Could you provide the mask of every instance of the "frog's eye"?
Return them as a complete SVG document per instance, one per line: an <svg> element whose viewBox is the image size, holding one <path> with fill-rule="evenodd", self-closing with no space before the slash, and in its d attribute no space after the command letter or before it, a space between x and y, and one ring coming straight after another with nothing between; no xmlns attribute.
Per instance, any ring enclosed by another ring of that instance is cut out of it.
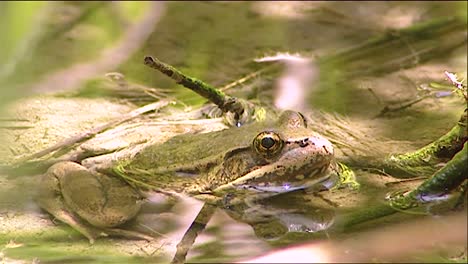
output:
<svg viewBox="0 0 468 264"><path fill-rule="evenodd" d="M270 131L264 131L266 132L262 132L256 136L253 142L253 145L256 151L260 154L269 156L273 155L277 153L281 150L283 146L283 142L278 134L275 133Z"/></svg>

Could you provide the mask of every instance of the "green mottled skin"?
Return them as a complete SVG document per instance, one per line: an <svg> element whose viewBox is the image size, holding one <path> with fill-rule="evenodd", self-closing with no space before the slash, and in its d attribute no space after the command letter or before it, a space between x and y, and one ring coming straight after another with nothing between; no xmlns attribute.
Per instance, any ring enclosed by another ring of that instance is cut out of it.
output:
<svg viewBox="0 0 468 264"><path fill-rule="evenodd" d="M228 193L235 193L237 197L255 196L260 193L262 197L313 186L326 180L337 171L332 144L314 131L313 127L309 126L303 116L296 112L286 111L276 120L261 122L215 132L196 134L185 134L176 136L161 144L150 141L109 154L85 159L80 164L72 162L61 162L52 166L44 176L38 199L40 206L61 220L69 224L93 241L97 234L91 231L89 226L103 228L108 232L112 228L121 224L135 216L138 211L144 190L169 193L185 193L206 201L217 203ZM274 149L260 149L260 133L274 136L276 144Z"/></svg>
<svg viewBox="0 0 468 264"><path fill-rule="evenodd" d="M306 127L300 116L292 112L287 112L273 122L266 122L256 123L237 128L203 134L175 136L163 144L154 145L150 143L129 160L121 161L114 171L131 183L144 188L172 190L191 194L208 193L216 191L219 187L240 179L249 172L262 171L260 178L256 178L255 182L265 181L271 183L281 179L284 183L293 180L297 175L310 173L314 169L318 167L329 167L333 159L333 150L329 142L310 128ZM272 157L265 157L255 152L252 146L252 141L261 131L274 131L287 143L281 152ZM284 154L295 149L302 149L295 143L305 138L313 139L326 143L330 153L326 153L322 146L305 148L305 152L294 154L294 161L287 159L280 161ZM287 169L280 170L275 167L267 168L268 164L286 162L290 165ZM314 176L322 178L323 174L318 174ZM222 151L218 148L214 146L222 146Z"/></svg>

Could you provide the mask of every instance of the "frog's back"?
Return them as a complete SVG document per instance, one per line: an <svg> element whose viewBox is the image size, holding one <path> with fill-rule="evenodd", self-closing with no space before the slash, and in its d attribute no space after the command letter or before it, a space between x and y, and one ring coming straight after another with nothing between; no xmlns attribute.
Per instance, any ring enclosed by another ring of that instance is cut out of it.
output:
<svg viewBox="0 0 468 264"><path fill-rule="evenodd" d="M244 146L249 146L256 135L267 127L273 128L273 124L269 125L262 123L258 123L238 128L232 128L214 132L197 134L185 134L176 136L161 144L149 144L132 158L127 167L145 169L154 169L158 171L171 170L168 168L173 168L186 167L187 164L199 163L204 161L208 162L212 161L216 157L227 151Z"/></svg>

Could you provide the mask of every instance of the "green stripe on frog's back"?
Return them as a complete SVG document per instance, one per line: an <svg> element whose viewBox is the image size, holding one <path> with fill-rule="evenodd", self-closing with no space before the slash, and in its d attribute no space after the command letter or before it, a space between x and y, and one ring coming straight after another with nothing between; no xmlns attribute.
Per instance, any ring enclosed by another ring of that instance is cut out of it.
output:
<svg viewBox="0 0 468 264"><path fill-rule="evenodd" d="M156 172L167 172L180 170L185 171L204 171L205 164L218 163L220 158L226 153L239 148L250 147L255 136L266 127L264 124L252 124L252 125L236 128L232 128L215 132L199 134L187 134L176 136L161 144L149 145L134 156L134 158L124 168L138 168L151 169Z"/></svg>

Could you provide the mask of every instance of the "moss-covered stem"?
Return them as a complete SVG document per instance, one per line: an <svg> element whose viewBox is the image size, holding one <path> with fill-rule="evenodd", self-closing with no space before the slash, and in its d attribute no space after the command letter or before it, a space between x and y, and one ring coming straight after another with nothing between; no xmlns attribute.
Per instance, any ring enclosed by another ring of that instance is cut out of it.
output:
<svg viewBox="0 0 468 264"><path fill-rule="evenodd" d="M365 209L356 211L349 214L344 217L336 223L334 228L338 231L347 231L351 230L353 226L372 220L394 214L394 213L399 212L391 206L387 204L382 204L371 207L366 207Z"/></svg>
<svg viewBox="0 0 468 264"><path fill-rule="evenodd" d="M347 229L355 225L371 220L387 216L395 213L401 211L416 207L423 203L429 202L451 192L463 184L467 180L468 172L468 142L465 142L462 150L459 152L442 168L416 188L405 194L400 194L390 198L389 203L380 205L350 214L339 226Z"/></svg>
<svg viewBox="0 0 468 264"><path fill-rule="evenodd" d="M244 107L240 100L234 97L228 96L218 89L195 78L189 76L183 73L172 66L162 62L155 58L148 56L144 58L144 64L161 72L176 81L176 83L180 84L187 88L188 88L217 105L223 112L231 112L235 114L238 120L244 111Z"/></svg>
<svg viewBox="0 0 468 264"><path fill-rule="evenodd" d="M412 196L418 199L423 201L426 197L435 196L439 196L447 193L461 185L467 178L468 172L468 142L465 141L463 149L459 152L442 168L438 171L431 177L425 181L417 188L409 193L408 195Z"/></svg>
<svg viewBox="0 0 468 264"><path fill-rule="evenodd" d="M405 172L411 175L416 175L420 176L426 171L425 168L433 166L436 164L450 159L463 148L463 144L468 140L467 123L467 119L468 109L465 109L460 119L454 127L447 133L438 139L426 146L418 150L413 152L389 157L384 163L385 169L389 171Z"/></svg>

